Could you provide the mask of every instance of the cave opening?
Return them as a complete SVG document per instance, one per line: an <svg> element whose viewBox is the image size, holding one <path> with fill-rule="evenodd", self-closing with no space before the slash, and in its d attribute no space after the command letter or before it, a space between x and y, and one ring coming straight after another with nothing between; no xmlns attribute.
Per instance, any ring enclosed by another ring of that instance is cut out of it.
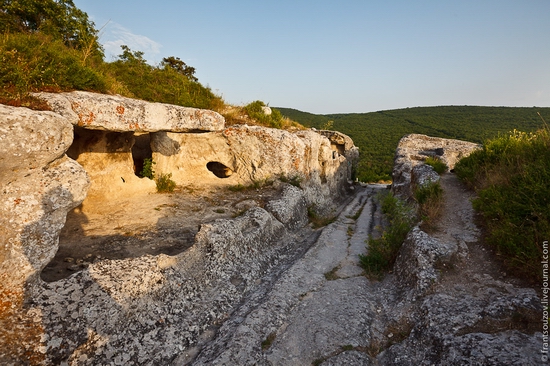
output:
<svg viewBox="0 0 550 366"><path fill-rule="evenodd" d="M149 176L148 175L147 171L144 171L144 167L147 167L146 160L148 158L150 162L148 166L152 169L151 162L152 164L152 154L150 134L149 133L145 133L140 135L135 135L135 141L131 149L132 158L134 163L134 171L135 175L141 178Z"/></svg>
<svg viewBox="0 0 550 366"><path fill-rule="evenodd" d="M208 162L206 166L208 170L212 172L216 177L221 178L227 178L233 174L233 172L230 168L223 164L219 162Z"/></svg>

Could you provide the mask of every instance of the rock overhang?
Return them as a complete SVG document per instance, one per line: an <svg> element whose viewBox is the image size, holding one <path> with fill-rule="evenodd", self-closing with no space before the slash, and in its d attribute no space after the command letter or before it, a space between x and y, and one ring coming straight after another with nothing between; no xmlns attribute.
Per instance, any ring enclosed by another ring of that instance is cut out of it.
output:
<svg viewBox="0 0 550 366"><path fill-rule="evenodd" d="M161 131L182 132L199 132L222 131L225 126L225 119L219 113L209 110L185 107L161 103L155 103L114 95L100 94L80 91L61 93L33 93L34 97L44 100L53 111L65 117L74 125L89 129L104 130L114 132L157 132Z"/></svg>

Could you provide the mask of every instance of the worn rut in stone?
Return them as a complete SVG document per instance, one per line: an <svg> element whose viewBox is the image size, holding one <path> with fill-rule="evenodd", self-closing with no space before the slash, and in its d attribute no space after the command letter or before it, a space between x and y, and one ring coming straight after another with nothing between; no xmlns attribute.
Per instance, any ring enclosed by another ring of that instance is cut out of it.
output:
<svg viewBox="0 0 550 366"><path fill-rule="evenodd" d="M215 338L205 345L192 364L199 365L257 364L262 365L371 365L429 365L433 364L538 365L541 359L537 356L540 338L538 316L541 312L540 301L534 290L517 286L512 279L505 279L497 264L479 242L479 235L470 201L471 194L459 183L453 173L442 176L445 199L441 217L436 229L429 235L416 227L410 233L393 274L389 274L382 282L372 282L362 275L357 263L357 254L365 251L364 242L375 219L373 192L382 188L373 187L358 194L334 223L328 226L308 252L280 276L269 293L263 296L257 305L247 304L247 311L237 313L220 328ZM192 360L184 353L174 364L184 364ZM362 205L364 209L355 223L351 218ZM404 281L403 276L408 276L410 281Z"/></svg>

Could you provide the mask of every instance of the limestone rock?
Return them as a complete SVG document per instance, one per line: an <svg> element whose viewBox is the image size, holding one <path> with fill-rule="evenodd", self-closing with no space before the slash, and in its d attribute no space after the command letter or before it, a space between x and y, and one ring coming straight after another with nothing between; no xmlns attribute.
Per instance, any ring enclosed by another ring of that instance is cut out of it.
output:
<svg viewBox="0 0 550 366"><path fill-rule="evenodd" d="M70 146L73 140L72 127L66 119L52 112L39 112L24 108L12 107L0 104L0 172L1 170L0 181L4 184L15 179L23 174L27 174L29 170L41 168L57 158L61 157Z"/></svg>
<svg viewBox="0 0 550 366"><path fill-rule="evenodd" d="M171 131L175 132L218 131L224 128L225 120L220 114L212 111L159 103L155 103L114 95L99 94L79 91L64 93L35 93L34 96L46 101L52 110L66 117L72 124L90 129L103 130L115 132L137 131L142 132Z"/></svg>
<svg viewBox="0 0 550 366"><path fill-rule="evenodd" d="M430 178L437 179L432 173L422 170L417 170L413 173L413 168L423 163L428 157L435 157L441 159L451 171L458 160L469 155L474 151L481 148L479 144L458 140L433 137L419 134L411 134L403 137L398 144L394 160L394 166L392 174L393 181L392 188L393 193L402 198L409 199L412 195L412 191L413 185L411 185L412 176L415 172L418 178L423 173L429 174L424 178L419 178L421 182Z"/></svg>
<svg viewBox="0 0 550 366"><path fill-rule="evenodd" d="M435 183L439 182L440 178L439 174L434 170L432 166L425 164L420 164L415 166L414 166L411 172L411 183L413 187L420 187L425 186L431 183Z"/></svg>
<svg viewBox="0 0 550 366"><path fill-rule="evenodd" d="M249 185L253 183L284 177L288 179L299 178L308 205L313 204L320 207L330 206L334 199L345 196L351 174L358 157L358 150L350 140L338 147L328 138L311 130L292 132L256 126L237 125L227 128L222 132L215 132L199 134L157 133L152 138L153 156L158 173L172 173L172 179L183 186L198 181L205 185Z"/></svg>
<svg viewBox="0 0 550 366"><path fill-rule="evenodd" d="M67 153L68 156L74 159L84 168L91 178L91 185L84 205L100 205L106 201L110 201L131 195L155 192L155 182L151 179L137 177L143 168L145 158L151 155L149 145L149 134L138 135L132 132L115 132L85 129L75 125L74 141ZM145 153L140 148L144 144Z"/></svg>
<svg viewBox="0 0 550 366"><path fill-rule="evenodd" d="M399 286L407 286L414 289L417 295L425 294L438 279L438 272L436 268L436 263L443 261L449 261L452 255L456 253L458 249L457 244L453 242L443 242L430 236L424 232L419 227L415 227L409 233L400 251L396 261L394 270L398 279Z"/></svg>
<svg viewBox="0 0 550 366"><path fill-rule="evenodd" d="M2 189L1 194L0 237L0 275L9 277L17 283L23 283L29 276L43 268L57 251L57 239L68 211L83 201L89 184L89 179L82 167L72 160L63 155L72 142L72 127L65 118L50 112L37 112L22 108L16 108L0 105L0 146L1 152L0 162Z"/></svg>
<svg viewBox="0 0 550 366"><path fill-rule="evenodd" d="M270 201L266 206L266 210L272 214L290 230L293 230L302 227L307 224L308 220L307 213L307 205L302 190L291 185L285 185L283 189L282 196L280 199Z"/></svg>

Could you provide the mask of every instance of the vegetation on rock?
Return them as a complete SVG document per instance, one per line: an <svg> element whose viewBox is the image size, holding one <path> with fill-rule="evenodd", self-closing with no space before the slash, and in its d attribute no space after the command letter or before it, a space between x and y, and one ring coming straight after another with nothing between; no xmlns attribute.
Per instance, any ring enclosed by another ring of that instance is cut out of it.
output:
<svg viewBox="0 0 550 366"><path fill-rule="evenodd" d="M157 192L160 193L170 193L174 191L176 187L176 182L175 182L171 179L173 174L169 173L167 174L160 174L156 179L156 184Z"/></svg>
<svg viewBox="0 0 550 366"><path fill-rule="evenodd" d="M416 187L414 190L414 197L419 206L419 215L424 224L423 229L430 229L433 222L437 219L441 206L443 195L443 190L439 181L437 182L430 182L424 185Z"/></svg>
<svg viewBox="0 0 550 366"><path fill-rule="evenodd" d="M441 160L437 158L432 157L428 157L424 162L426 164L430 166L434 169L436 173L441 174L447 171L448 168L446 164Z"/></svg>
<svg viewBox="0 0 550 366"><path fill-rule="evenodd" d="M382 211L385 215L389 223L383 234L380 238L374 238L370 237L368 240L368 253L365 255L359 255L361 265L368 276L372 277L379 278L392 267L397 257L399 251L408 233L412 227L414 219L411 207L407 204L396 197L390 191L381 197L382 207Z"/></svg>

